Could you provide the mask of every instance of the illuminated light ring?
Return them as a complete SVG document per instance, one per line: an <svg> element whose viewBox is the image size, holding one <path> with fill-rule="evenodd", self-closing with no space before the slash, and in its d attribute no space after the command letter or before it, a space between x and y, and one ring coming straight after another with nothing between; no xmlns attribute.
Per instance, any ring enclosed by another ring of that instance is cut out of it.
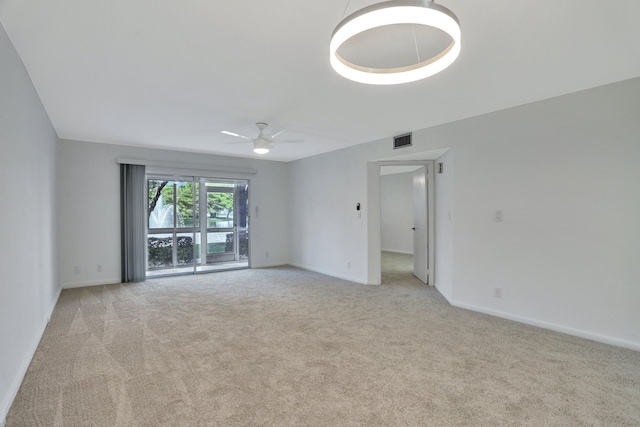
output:
<svg viewBox="0 0 640 427"><path fill-rule="evenodd" d="M330 45L330 64L337 73L346 78L361 83L377 85L386 85L406 83L420 80L433 75L445 69L455 61L460 52L461 31L457 18L451 11L430 1L410 0L381 2L364 8L350 15L338 24L332 35ZM407 66L392 68L375 68L365 67L349 62L337 53L338 49L349 39L358 34L371 29L394 24L412 24L423 25L436 28L446 33L451 37L452 41L443 51L428 60Z"/></svg>

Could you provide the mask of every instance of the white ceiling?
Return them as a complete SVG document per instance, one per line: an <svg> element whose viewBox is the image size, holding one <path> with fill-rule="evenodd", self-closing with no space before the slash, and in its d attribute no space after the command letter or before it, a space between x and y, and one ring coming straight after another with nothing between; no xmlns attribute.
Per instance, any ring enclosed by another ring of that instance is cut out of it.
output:
<svg viewBox="0 0 640 427"><path fill-rule="evenodd" d="M288 161L625 79L640 76L640 2L633 0L602 1L592 0L546 0L524 1L502 0L443 0L439 3L456 13L462 26L462 53L456 62L442 73L422 81L398 86L368 86L348 81L334 73L328 62L328 40L348 4L347 14L374 2L370 1L327 0L313 3L294 0L249 1L187 0L176 2L152 0L115 0L100 2L93 0L0 0L0 20L20 55L60 138L252 157L251 144L227 144L235 139L219 132L225 129L253 137L257 132L254 122L263 121L286 131L281 138L304 139L304 143L275 145L265 159Z"/></svg>

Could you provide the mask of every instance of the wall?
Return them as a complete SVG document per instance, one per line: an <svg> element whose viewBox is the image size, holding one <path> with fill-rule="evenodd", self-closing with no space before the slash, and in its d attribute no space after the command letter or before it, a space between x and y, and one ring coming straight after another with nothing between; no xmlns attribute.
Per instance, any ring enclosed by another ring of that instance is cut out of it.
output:
<svg viewBox="0 0 640 427"><path fill-rule="evenodd" d="M453 300L460 305L603 341L640 349L640 286L640 265L635 258L640 251L640 171L637 164L640 154L640 100L640 78L467 120L447 130L447 137L461 142L455 151L454 276ZM494 210L503 210L504 220L500 223L493 220ZM503 288L503 298L492 296L496 287Z"/></svg>
<svg viewBox="0 0 640 427"><path fill-rule="evenodd" d="M381 242L382 250L387 251L409 254L413 254L413 232L411 228L413 227L413 182L412 173L399 173L395 174L383 175L380 177L381 195Z"/></svg>
<svg viewBox="0 0 640 427"><path fill-rule="evenodd" d="M250 181L250 202L253 214L259 206L259 216L252 215L250 236L251 266L255 268L286 264L288 259L287 196L287 163L236 158L75 141L61 140L59 146L59 165L58 184L60 189L58 225L61 238L58 245L60 282L64 288L120 282L120 213L119 166L116 162L116 158L127 158L184 164L202 165L202 169L210 169L217 166L258 169L256 175L234 176L239 178L248 177ZM81 273L76 275L73 269L80 266ZM102 272L97 271L98 264L102 266Z"/></svg>
<svg viewBox="0 0 640 427"><path fill-rule="evenodd" d="M637 163L640 158L640 77L618 83L413 132L413 146L402 152L419 156L421 152L450 147L455 155L455 168L450 179L452 215L450 247L442 252L444 240L439 238L435 248L439 263L451 265L450 286L443 293L456 305L622 346L640 349L640 285L640 264L636 259L640 249L640 170ZM367 162L394 157L390 138L292 162L290 175L291 263L368 284L375 271L375 227L367 223L377 214L370 211L375 168L366 167ZM363 202L363 217L360 222L353 217L352 206L358 201ZM504 211L503 222L493 221L495 209ZM503 289L502 299L493 296L496 287ZM442 220L436 224L436 235L443 232ZM347 260L352 260L351 271L346 268Z"/></svg>
<svg viewBox="0 0 640 427"><path fill-rule="evenodd" d="M289 180L289 215L290 221L289 264L361 283L367 283L368 277L367 223L368 207L366 202L367 182L363 178L367 172L367 164L352 154L357 147L319 155L290 163ZM361 217L357 216L356 203L361 203ZM375 178L379 181L379 170Z"/></svg>
<svg viewBox="0 0 640 427"><path fill-rule="evenodd" d="M0 183L0 199L2 203L0 209L0 297L0 422L4 419L18 389L59 295L54 254L56 235L55 229L56 201L57 196L55 181L56 153L57 137L32 83L4 28L0 25Z"/></svg>
<svg viewBox="0 0 640 427"><path fill-rule="evenodd" d="M436 169L435 180L435 220L437 231L435 234L435 246L437 249L435 253L435 286L443 296L452 301L453 285L453 170L453 159L454 155L453 150L448 150L445 154L435 160ZM437 173L439 162L443 165L442 173Z"/></svg>

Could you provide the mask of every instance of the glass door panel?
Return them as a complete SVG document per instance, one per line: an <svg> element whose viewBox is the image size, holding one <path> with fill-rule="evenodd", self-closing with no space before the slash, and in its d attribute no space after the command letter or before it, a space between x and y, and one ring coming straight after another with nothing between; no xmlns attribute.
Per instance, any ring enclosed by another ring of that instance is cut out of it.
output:
<svg viewBox="0 0 640 427"><path fill-rule="evenodd" d="M236 249L236 227L234 215L236 205L235 201L236 185L231 183L216 181L206 181L207 210L207 264L222 262L237 261Z"/></svg>
<svg viewBox="0 0 640 427"><path fill-rule="evenodd" d="M148 269L170 268L173 267L173 241L172 234L154 234L148 236Z"/></svg>
<svg viewBox="0 0 640 427"><path fill-rule="evenodd" d="M173 199L173 186L169 184L169 180L162 180L148 179L148 229L154 229L173 228L173 216L174 212Z"/></svg>
<svg viewBox="0 0 640 427"><path fill-rule="evenodd" d="M249 234L247 229L243 231L238 231L238 251L240 260L248 260L249 252Z"/></svg>
<svg viewBox="0 0 640 427"><path fill-rule="evenodd" d="M177 266L188 266L193 265L194 255L194 242L193 233L178 233L176 236L176 240L177 246L176 250Z"/></svg>
<svg viewBox="0 0 640 427"><path fill-rule="evenodd" d="M222 188L209 186L209 182L207 185L207 212L208 216L207 223L207 228L213 229L226 228L226 229L233 228L234 224L233 210L234 206L234 188Z"/></svg>
<svg viewBox="0 0 640 427"><path fill-rule="evenodd" d="M247 228L249 221L248 198L248 185L238 185L237 192L237 226L240 228Z"/></svg>
<svg viewBox="0 0 640 427"><path fill-rule="evenodd" d="M224 261L235 261L235 256L234 233L222 232L207 232L207 264Z"/></svg>
<svg viewBox="0 0 640 427"><path fill-rule="evenodd" d="M197 196L198 188L198 183L188 182L180 182L176 184L177 208L177 221L176 226L179 228L187 228L191 230L193 229L194 225L197 226L197 218L198 214L197 205L197 198L194 194ZM194 202L196 202L196 206L194 206Z"/></svg>
<svg viewBox="0 0 640 427"><path fill-rule="evenodd" d="M237 218L236 229L238 237L237 254L239 260L248 260L249 254L249 225L248 184L246 183L238 183L236 186L236 206Z"/></svg>
<svg viewBox="0 0 640 427"><path fill-rule="evenodd" d="M201 234L199 230L197 230L195 234L195 245L194 252L195 260L195 264L198 265L202 264L201 249Z"/></svg>
<svg viewBox="0 0 640 427"><path fill-rule="evenodd" d="M192 178L162 177L150 177L147 181L148 198L147 203L148 212L147 229L147 271L173 272L194 270L195 230L198 219L197 211L194 207L198 185Z"/></svg>

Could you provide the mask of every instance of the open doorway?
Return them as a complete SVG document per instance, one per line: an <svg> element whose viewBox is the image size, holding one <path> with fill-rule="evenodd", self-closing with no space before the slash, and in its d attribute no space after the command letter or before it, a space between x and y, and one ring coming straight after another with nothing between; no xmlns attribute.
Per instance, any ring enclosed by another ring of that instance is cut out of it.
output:
<svg viewBox="0 0 640 427"><path fill-rule="evenodd" d="M381 284L388 285L399 283L404 283L413 279L413 257L414 253L413 230L413 171L419 168L419 166L381 166L380 171L380 193L381 211L380 224L381 246Z"/></svg>
<svg viewBox="0 0 640 427"><path fill-rule="evenodd" d="M367 163L367 198L369 202L367 232L368 241L367 250L368 269L367 274L367 284L381 284L381 220L381 171L383 167L392 166L408 166L422 164L426 161L431 164L430 181L432 200L437 199L437 207L435 202L430 203L431 211L429 225L432 231L429 247L434 249L429 253L432 257L429 262L432 267L431 271L430 284L435 287L447 298L451 299L453 283L453 150L448 148L425 151L371 161ZM435 165L438 169L436 174Z"/></svg>
<svg viewBox="0 0 640 427"><path fill-rule="evenodd" d="M368 283L381 285L381 254L382 250L380 234L381 209L380 200L381 196L380 183L380 172L382 167L389 166L425 166L426 177L425 184L429 190L428 196L435 200L433 160L385 160L381 160L369 162L367 166L367 178L368 186L367 193L371 208L368 213L367 232L369 240L367 247L368 271ZM433 219L427 222L427 226L430 230L427 239L430 250L425 251L427 258L424 262L428 265L431 284L433 287L435 276L435 264L434 260L435 248L434 238L435 234L434 210L435 204L432 200L428 205L428 216Z"/></svg>
<svg viewBox="0 0 640 427"><path fill-rule="evenodd" d="M383 162L379 164L380 236L380 284L407 283L415 283L415 279L433 286L434 270L434 221L433 161L417 161L415 162Z"/></svg>

